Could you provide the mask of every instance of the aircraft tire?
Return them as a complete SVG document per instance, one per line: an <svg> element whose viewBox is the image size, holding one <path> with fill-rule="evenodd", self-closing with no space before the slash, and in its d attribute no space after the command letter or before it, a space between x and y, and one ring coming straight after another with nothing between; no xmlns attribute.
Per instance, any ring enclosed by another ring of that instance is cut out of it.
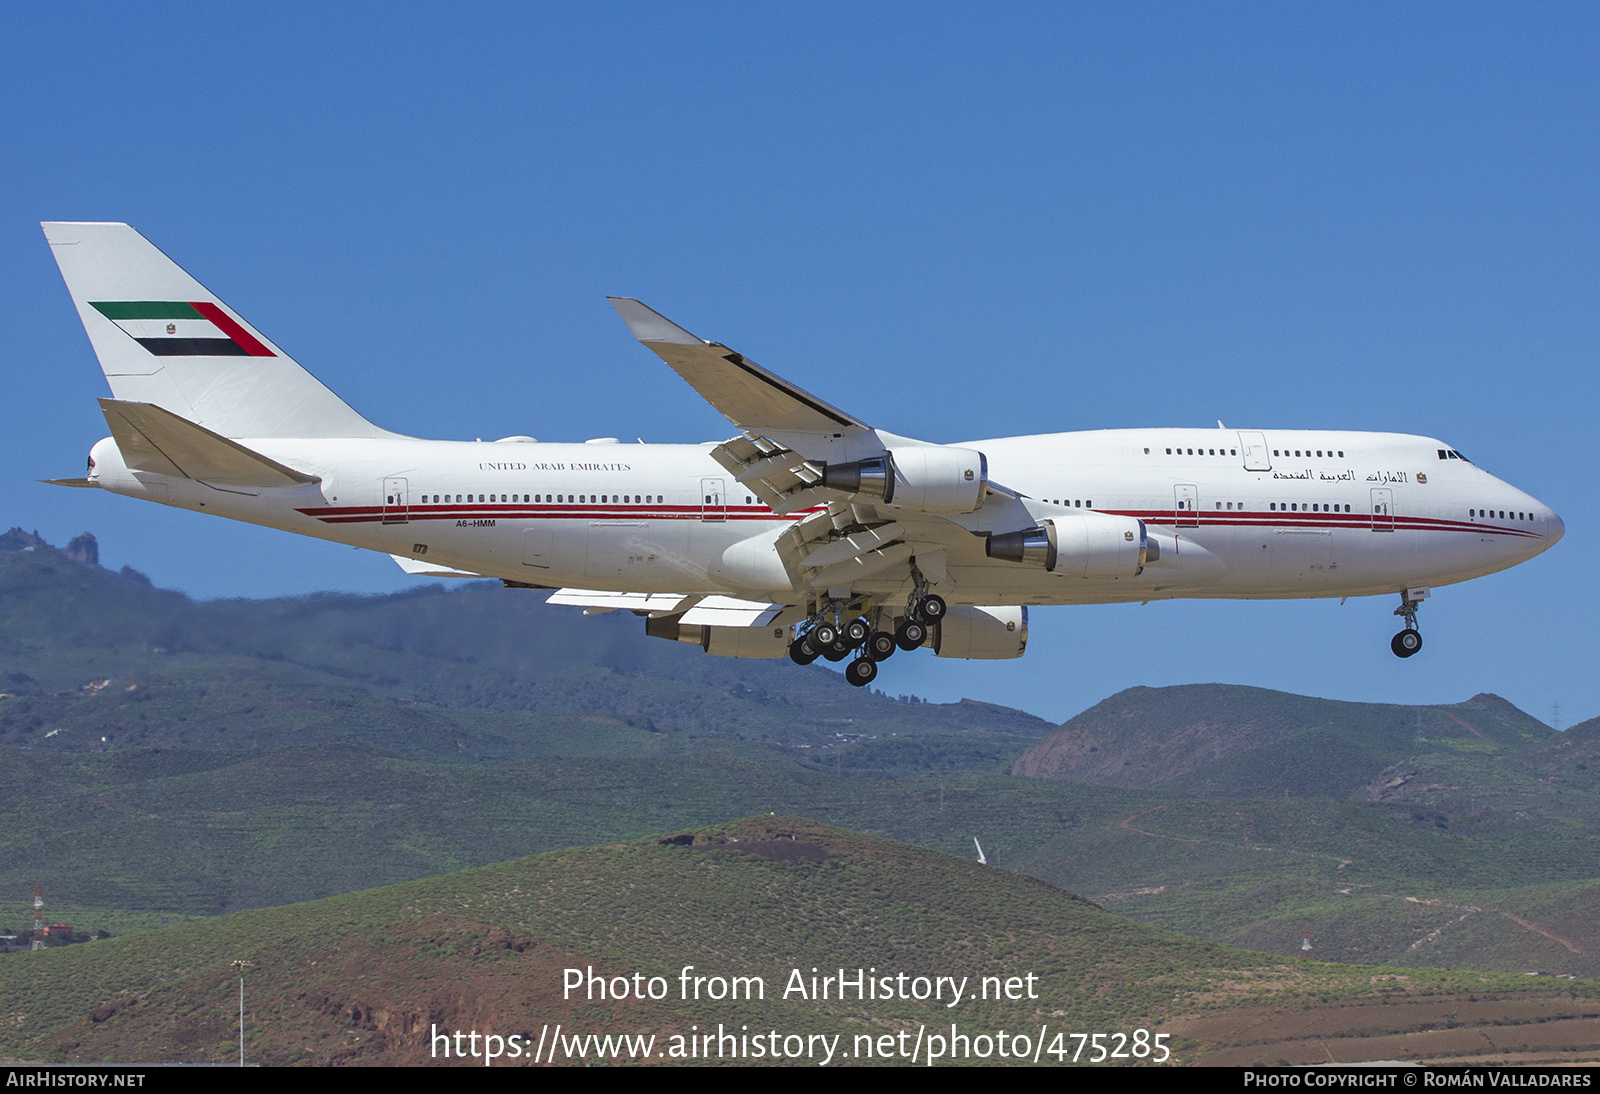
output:
<svg viewBox="0 0 1600 1094"><path fill-rule="evenodd" d="M1391 641L1391 648L1395 655L1401 658L1407 658L1414 655L1422 648L1422 638L1418 631L1408 628L1396 634Z"/></svg>
<svg viewBox="0 0 1600 1094"><path fill-rule="evenodd" d="M845 672L847 680L854 686L863 687L871 683L875 678L878 672L877 663L869 657L860 657L850 663Z"/></svg>
<svg viewBox="0 0 1600 1094"><path fill-rule="evenodd" d="M822 656L831 662L839 662L849 656L853 651L853 647L849 646L843 638L839 638L829 645L822 648Z"/></svg>
<svg viewBox="0 0 1600 1094"><path fill-rule="evenodd" d="M818 650L824 650L833 644L839 636L836 628L825 622L817 624L808 635Z"/></svg>
<svg viewBox="0 0 1600 1094"><path fill-rule="evenodd" d="M815 661L819 655L818 651L810 644L806 635L791 641L789 648L789 655L792 661L800 666L808 665Z"/></svg>
<svg viewBox="0 0 1600 1094"><path fill-rule="evenodd" d="M921 600L919 607L919 614L922 620L927 623L936 623L943 618L947 610L946 602L936 594L930 594Z"/></svg>
<svg viewBox="0 0 1600 1094"><path fill-rule="evenodd" d="M917 620L907 620L900 625L895 634L895 640L901 649L909 652L921 646L927 636L927 627Z"/></svg>
<svg viewBox="0 0 1600 1094"><path fill-rule="evenodd" d="M875 661L882 662L892 656L898 647L898 641L895 635L885 631L879 631L872 634L866 644L866 654Z"/></svg>
<svg viewBox="0 0 1600 1094"><path fill-rule="evenodd" d="M868 623L863 619L857 618L848 623L844 629L845 638L854 644L859 644L866 641L872 632Z"/></svg>

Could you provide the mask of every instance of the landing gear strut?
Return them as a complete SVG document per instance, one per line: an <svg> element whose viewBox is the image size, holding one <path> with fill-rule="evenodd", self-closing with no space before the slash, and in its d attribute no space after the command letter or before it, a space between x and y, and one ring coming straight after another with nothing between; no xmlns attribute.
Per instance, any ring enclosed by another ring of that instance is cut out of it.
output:
<svg viewBox="0 0 1600 1094"><path fill-rule="evenodd" d="M854 657L845 668L845 677L853 686L865 687L876 678L879 664L899 650L912 651L925 643L930 628L945 616L948 607L941 597L928 591L927 583L915 572L915 587L907 603L907 610L899 626L892 632L876 629L876 621L886 621L883 613L864 598L846 601L831 598L817 605L814 613L798 625L796 635L789 645L789 656L797 665L809 665L821 657L836 663ZM852 611L861 613L846 621L846 614Z"/></svg>
<svg viewBox="0 0 1600 1094"><path fill-rule="evenodd" d="M1420 651L1423 642L1417 623L1417 612L1422 600L1428 596L1428 589L1413 589L1402 592L1401 606L1392 613L1403 618L1406 627L1391 639L1391 650L1397 657L1408 658Z"/></svg>
<svg viewBox="0 0 1600 1094"><path fill-rule="evenodd" d="M926 625L937 624L947 613L947 605L943 598L936 594L928 591L929 586L921 571L913 563L911 574L913 581L913 590L908 598L906 619Z"/></svg>
<svg viewBox="0 0 1600 1094"><path fill-rule="evenodd" d="M875 630L868 615L859 615L847 621L843 618L847 609L856 604L830 599L812 616L800 625L799 632L789 646L789 656L796 664L809 665L821 656L834 663L855 656L845 668L845 677L853 686L865 687L875 679L878 671L877 663L895 653L898 635Z"/></svg>

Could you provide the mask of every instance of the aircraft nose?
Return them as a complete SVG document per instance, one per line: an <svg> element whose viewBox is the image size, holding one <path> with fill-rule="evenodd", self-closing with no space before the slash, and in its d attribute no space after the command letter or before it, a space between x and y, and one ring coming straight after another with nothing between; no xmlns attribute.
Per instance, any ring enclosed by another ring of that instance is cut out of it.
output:
<svg viewBox="0 0 1600 1094"><path fill-rule="evenodd" d="M1547 527L1547 545L1553 545L1565 536L1565 526L1563 520L1551 509L1546 523Z"/></svg>

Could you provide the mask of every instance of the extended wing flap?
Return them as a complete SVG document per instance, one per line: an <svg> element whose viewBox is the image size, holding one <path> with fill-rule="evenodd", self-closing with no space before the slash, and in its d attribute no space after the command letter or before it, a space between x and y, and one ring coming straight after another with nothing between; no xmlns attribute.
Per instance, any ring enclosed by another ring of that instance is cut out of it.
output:
<svg viewBox="0 0 1600 1094"><path fill-rule="evenodd" d="M285 466L259 453L153 404L100 399L100 405L126 465L131 469L193 479L222 486L287 487L318 483L320 479Z"/></svg>
<svg viewBox="0 0 1600 1094"><path fill-rule="evenodd" d="M737 627L764 627L780 614L787 605L761 601L748 601L722 596L707 596L681 617L680 624Z"/></svg>
<svg viewBox="0 0 1600 1094"><path fill-rule="evenodd" d="M685 594L670 593L614 592L610 591L564 588L556 591L545 602L554 605L575 606L590 609L622 609L660 614L673 612L689 597Z"/></svg>
<svg viewBox="0 0 1600 1094"><path fill-rule="evenodd" d="M866 425L724 346L699 339L635 299L608 298L636 338L659 356L713 406L740 429L755 433L786 432L836 432L846 429L866 429Z"/></svg>
<svg viewBox="0 0 1600 1094"><path fill-rule="evenodd" d="M833 497L838 495L816 489L821 480L821 471L801 455L764 438L752 439L740 436L712 449L711 456L775 512L782 514L815 504L818 496Z"/></svg>

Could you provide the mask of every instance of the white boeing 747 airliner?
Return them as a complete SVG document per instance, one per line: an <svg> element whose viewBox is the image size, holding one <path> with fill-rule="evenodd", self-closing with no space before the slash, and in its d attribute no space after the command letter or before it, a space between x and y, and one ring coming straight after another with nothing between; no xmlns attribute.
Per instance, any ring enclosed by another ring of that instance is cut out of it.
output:
<svg viewBox="0 0 1600 1094"><path fill-rule="evenodd" d="M699 339L632 298L611 300L631 332L731 421L738 434L720 445L543 444L522 436L491 443L422 440L391 433L367 421L129 226L118 223L45 223L44 230L114 396L100 401L112 435L92 446L86 478L51 482L99 489L389 553L408 574L498 578L511 587L554 589L550 602L642 615L646 632L727 656L846 660L849 681L865 686L893 652L926 645L945 658L1017 658L1025 652L1029 606L1148 601L1167 598L1290 598L1398 595L1404 625L1391 646L1403 658L1421 648L1415 613L1432 588L1499 571L1540 554L1564 534L1561 518L1534 498L1483 471L1446 443L1412 435L1315 430L1121 429L935 444L892 434L822 401L720 344Z"/></svg>

